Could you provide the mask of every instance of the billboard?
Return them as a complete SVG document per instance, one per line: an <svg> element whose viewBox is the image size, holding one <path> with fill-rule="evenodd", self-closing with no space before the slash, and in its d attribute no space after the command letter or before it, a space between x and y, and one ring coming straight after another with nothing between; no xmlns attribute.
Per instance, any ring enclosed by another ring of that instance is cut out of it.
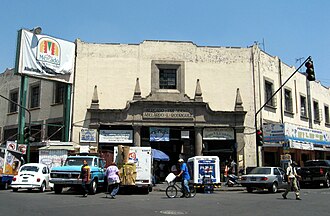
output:
<svg viewBox="0 0 330 216"><path fill-rule="evenodd" d="M99 138L99 142L102 143L133 143L133 131L131 130L100 130Z"/></svg>
<svg viewBox="0 0 330 216"><path fill-rule="evenodd" d="M35 34L30 31L26 30L21 30L18 41L17 59L16 72L20 74L34 77L57 81L68 83L72 83L73 81L74 68L75 50L75 43L56 38L47 35Z"/></svg>

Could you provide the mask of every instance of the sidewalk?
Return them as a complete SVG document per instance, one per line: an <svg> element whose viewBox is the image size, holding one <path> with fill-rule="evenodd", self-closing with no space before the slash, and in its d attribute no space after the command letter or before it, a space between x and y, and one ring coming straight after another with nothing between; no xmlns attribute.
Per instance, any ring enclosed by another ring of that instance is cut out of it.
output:
<svg viewBox="0 0 330 216"><path fill-rule="evenodd" d="M245 188L241 186L237 186L229 187L224 185L224 183L222 183L220 188L214 188L214 191L244 191L245 189ZM153 191L163 191L163 193L166 189L168 185L166 182L162 182L164 183L159 183L154 186L153 187Z"/></svg>

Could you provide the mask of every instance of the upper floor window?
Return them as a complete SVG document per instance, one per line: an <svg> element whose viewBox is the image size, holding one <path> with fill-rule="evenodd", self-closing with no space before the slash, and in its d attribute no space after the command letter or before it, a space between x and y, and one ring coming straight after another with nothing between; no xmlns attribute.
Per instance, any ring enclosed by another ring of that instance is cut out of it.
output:
<svg viewBox="0 0 330 216"><path fill-rule="evenodd" d="M330 106L326 105L324 107L325 117L324 115L325 119L325 123L328 124L330 123L329 114L329 107Z"/></svg>
<svg viewBox="0 0 330 216"><path fill-rule="evenodd" d="M162 89L177 89L177 69L164 69L160 68L159 71L159 88Z"/></svg>
<svg viewBox="0 0 330 216"><path fill-rule="evenodd" d="M14 90L10 92L10 96L9 97L10 99L12 102L9 102L9 113L19 112L18 111L18 105L17 107L19 92L18 94L18 90ZM16 102L14 103L13 102L14 102Z"/></svg>
<svg viewBox="0 0 330 216"><path fill-rule="evenodd" d="M302 117L307 117L307 110L306 97L301 95L300 98L300 113Z"/></svg>
<svg viewBox="0 0 330 216"><path fill-rule="evenodd" d="M285 111L293 113L291 112L293 112L292 99L292 92L290 90L286 89L284 91L285 103L284 105Z"/></svg>
<svg viewBox="0 0 330 216"><path fill-rule="evenodd" d="M31 86L30 91L30 108L35 108L40 106L40 86L38 85L33 85L35 86Z"/></svg>
<svg viewBox="0 0 330 216"><path fill-rule="evenodd" d="M151 92L155 95L159 94L163 97L171 97L175 94L180 94L184 95L185 91L185 65L183 61L178 61L158 60L152 60L151 65Z"/></svg>
<svg viewBox="0 0 330 216"><path fill-rule="evenodd" d="M65 87L65 83L57 82L55 83L54 84L54 102L55 104L59 104L63 103L64 99Z"/></svg>
<svg viewBox="0 0 330 216"><path fill-rule="evenodd" d="M313 112L314 116L314 120L316 121L320 121L319 108L319 103L317 101L313 101L313 110L314 114Z"/></svg>
<svg viewBox="0 0 330 216"><path fill-rule="evenodd" d="M270 99L273 94L273 88L274 90L273 83L269 82L270 81L265 81L265 101L268 101L267 103L268 107L269 106L275 107L275 102L274 97L269 101L268 100Z"/></svg>

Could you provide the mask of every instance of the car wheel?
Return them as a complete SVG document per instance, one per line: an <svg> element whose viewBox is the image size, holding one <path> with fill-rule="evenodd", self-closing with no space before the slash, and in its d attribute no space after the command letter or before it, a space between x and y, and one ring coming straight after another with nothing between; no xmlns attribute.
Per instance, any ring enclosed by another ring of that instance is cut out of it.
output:
<svg viewBox="0 0 330 216"><path fill-rule="evenodd" d="M249 187L246 188L246 189L248 193L252 193L253 192L253 188Z"/></svg>
<svg viewBox="0 0 330 216"><path fill-rule="evenodd" d="M40 192L44 192L46 188L46 185L44 181L39 189Z"/></svg>
<svg viewBox="0 0 330 216"><path fill-rule="evenodd" d="M13 188L13 190L12 188L13 192L17 192L18 190L18 188Z"/></svg>
<svg viewBox="0 0 330 216"><path fill-rule="evenodd" d="M276 182L275 181L272 185L272 187L268 189L269 192L274 193L278 192L278 186Z"/></svg>
<svg viewBox="0 0 330 216"><path fill-rule="evenodd" d="M92 180L90 184L90 188L89 188L90 190L90 194L94 195L95 193L96 195L97 189L97 182L94 180Z"/></svg>
<svg viewBox="0 0 330 216"><path fill-rule="evenodd" d="M55 194L61 194L62 193L62 189L63 189L61 185L54 185L54 190Z"/></svg>

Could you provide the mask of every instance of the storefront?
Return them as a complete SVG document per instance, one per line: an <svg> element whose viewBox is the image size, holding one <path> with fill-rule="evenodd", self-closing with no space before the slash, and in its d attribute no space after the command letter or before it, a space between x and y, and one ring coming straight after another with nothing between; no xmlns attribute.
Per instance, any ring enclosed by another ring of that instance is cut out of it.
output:
<svg viewBox="0 0 330 216"><path fill-rule="evenodd" d="M88 109L92 120L89 126L89 130L97 130L98 134L98 140L97 142L98 152L112 151L114 146L121 144L131 146L148 146L162 151L169 155L170 159L170 163L175 163L180 156L186 159L192 156L199 155L214 155L219 156L224 162L230 158L236 159L238 153L236 150L238 146L244 146L244 119L246 112L241 109L236 111L212 111L206 102L169 102L140 100L128 103L127 107L121 110L105 109L92 108Z"/></svg>
<svg viewBox="0 0 330 216"><path fill-rule="evenodd" d="M264 165L273 166L280 166L280 155L286 154L290 154L292 159L298 163L298 165L303 166L305 161L315 159L328 159L330 150L330 132L313 129L301 126L288 123L282 124L267 124L263 126L264 134L264 140L265 144L263 147L263 159Z"/></svg>

